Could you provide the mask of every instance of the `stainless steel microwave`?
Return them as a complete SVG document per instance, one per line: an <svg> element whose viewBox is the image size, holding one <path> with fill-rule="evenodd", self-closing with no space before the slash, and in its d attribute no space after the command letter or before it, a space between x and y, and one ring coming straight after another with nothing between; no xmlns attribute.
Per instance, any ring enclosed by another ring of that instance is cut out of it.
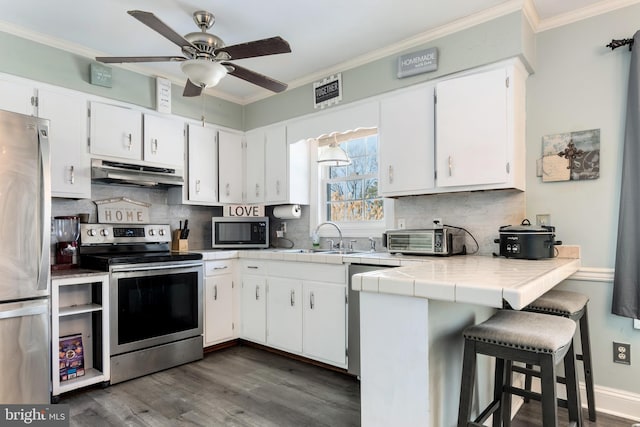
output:
<svg viewBox="0 0 640 427"><path fill-rule="evenodd" d="M269 248L269 217L212 217L212 248L220 248L235 249L246 248Z"/></svg>

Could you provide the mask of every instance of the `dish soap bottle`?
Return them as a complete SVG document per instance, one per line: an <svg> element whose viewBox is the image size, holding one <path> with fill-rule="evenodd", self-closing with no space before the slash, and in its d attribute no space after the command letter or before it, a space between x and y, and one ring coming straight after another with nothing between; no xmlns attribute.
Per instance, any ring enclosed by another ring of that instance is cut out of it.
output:
<svg viewBox="0 0 640 427"><path fill-rule="evenodd" d="M320 244L320 236L316 233L314 232L312 236L312 244L313 248L319 248Z"/></svg>

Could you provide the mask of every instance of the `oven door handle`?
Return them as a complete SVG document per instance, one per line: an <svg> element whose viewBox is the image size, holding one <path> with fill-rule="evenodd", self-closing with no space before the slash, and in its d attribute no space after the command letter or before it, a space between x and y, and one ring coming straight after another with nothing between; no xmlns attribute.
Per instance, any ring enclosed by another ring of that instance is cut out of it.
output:
<svg viewBox="0 0 640 427"><path fill-rule="evenodd" d="M149 266L135 266L113 267L111 271L115 273L126 272L146 271L155 270L181 269L185 268L203 267L203 262L196 262L192 263L168 264Z"/></svg>

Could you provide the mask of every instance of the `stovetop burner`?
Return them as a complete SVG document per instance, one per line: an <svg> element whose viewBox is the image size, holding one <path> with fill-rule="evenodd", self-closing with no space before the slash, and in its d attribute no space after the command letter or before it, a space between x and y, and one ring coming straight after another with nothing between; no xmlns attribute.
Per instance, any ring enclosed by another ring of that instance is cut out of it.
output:
<svg viewBox="0 0 640 427"><path fill-rule="evenodd" d="M169 225L148 225L96 224L81 224L79 254L80 252L80 265L85 268L107 271L113 265L149 263L164 263L199 260L203 259L201 253L174 252L170 252L171 235Z"/></svg>

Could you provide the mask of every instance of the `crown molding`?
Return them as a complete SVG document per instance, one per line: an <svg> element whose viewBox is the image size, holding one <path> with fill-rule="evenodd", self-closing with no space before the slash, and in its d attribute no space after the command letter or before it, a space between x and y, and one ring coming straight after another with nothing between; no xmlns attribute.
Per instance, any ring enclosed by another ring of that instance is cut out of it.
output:
<svg viewBox="0 0 640 427"><path fill-rule="evenodd" d="M556 16L554 17L541 20L537 28L535 28L535 32L541 32L577 22L586 19L626 7L640 3L640 0L601 0L601 1L592 5Z"/></svg>

